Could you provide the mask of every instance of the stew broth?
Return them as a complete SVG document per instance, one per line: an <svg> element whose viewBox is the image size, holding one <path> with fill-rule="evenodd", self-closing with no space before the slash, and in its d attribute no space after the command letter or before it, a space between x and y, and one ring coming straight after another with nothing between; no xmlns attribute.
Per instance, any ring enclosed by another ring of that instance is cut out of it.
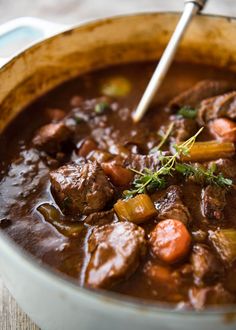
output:
<svg viewBox="0 0 236 330"><path fill-rule="evenodd" d="M197 141L235 142L233 137L223 136L214 130L218 116L208 119L204 111L204 124L200 125L198 117L188 118L178 113L183 108L187 111L203 109L202 100L193 105L171 103L171 99L203 80L226 81L230 87L236 82L235 74L213 67L179 63L174 64L152 106L141 123L133 124L130 114L138 102L154 69L154 63L137 63L101 70L69 81L39 99L22 112L11 124L0 137L1 158L0 195L0 222L2 230L39 261L76 280L79 285L108 290L143 299L178 304L193 308L200 309L210 304L230 304L236 302L236 287L235 283L236 269L236 196L234 185L236 174L236 164L234 152L224 157L216 157L189 162L193 167L200 163L207 170L210 163L223 164L223 169L215 169L214 175L219 179L219 175L228 180L219 185L196 181L194 175L187 177L175 171L165 179L165 185L133 194L130 199L124 199L123 191L136 189L134 179L140 176L129 169L145 173L147 166L153 173L162 167L158 160L161 153L153 148L164 142L161 148L164 155L173 155L173 145L189 139L204 125L203 131L197 136ZM153 214L145 220L123 219L113 206L118 200L127 201L146 194L154 206ZM166 254L158 244L160 225L169 219L170 235L177 222L182 234L184 228L188 234L181 238L181 244L186 241L186 245L175 259L176 254ZM230 252L221 252L223 248L218 241L218 231L224 229L232 230L231 243L222 243ZM76 177L76 171L83 171L86 165L86 173L92 173L86 192L80 185L75 195L77 179L79 184L81 172ZM227 111L219 118L226 118L236 125L233 115L234 104L229 97L222 107L232 109L229 116ZM51 132L52 140L48 141L48 132L39 129L51 123L60 130ZM221 92L215 92L204 99L231 92L235 88L225 87ZM208 195L216 186L218 190L216 195ZM65 183L68 175L73 177L70 183ZM167 130L173 121L172 129L167 137ZM168 212L162 208L164 204L169 206ZM180 208L187 216L179 216ZM91 192L91 205L87 198ZM58 127L62 123L67 128Z"/></svg>

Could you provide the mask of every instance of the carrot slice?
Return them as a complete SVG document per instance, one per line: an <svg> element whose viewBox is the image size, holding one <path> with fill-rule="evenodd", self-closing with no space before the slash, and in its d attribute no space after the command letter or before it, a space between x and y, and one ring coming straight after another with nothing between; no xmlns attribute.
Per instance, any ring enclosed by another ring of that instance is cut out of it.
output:
<svg viewBox="0 0 236 330"><path fill-rule="evenodd" d="M130 170L119 165L112 161L113 162L105 162L101 164L101 166L106 175L110 177L110 179L115 186L127 186L133 178L133 174Z"/></svg>
<svg viewBox="0 0 236 330"><path fill-rule="evenodd" d="M88 139L84 141L84 142L78 151L78 155L82 157L86 157L89 153L97 148L96 142L91 139Z"/></svg>
<svg viewBox="0 0 236 330"><path fill-rule="evenodd" d="M216 137L220 137L221 139L225 141L236 142L236 123L231 120L224 118L217 118L211 122L209 126L211 131Z"/></svg>
<svg viewBox="0 0 236 330"><path fill-rule="evenodd" d="M187 229L184 224L180 221L173 219L168 219L158 223L154 229L151 233L150 238L150 243L152 251L158 258L170 264L174 263L180 260L185 257L188 253L190 248L191 242L191 237Z"/></svg>

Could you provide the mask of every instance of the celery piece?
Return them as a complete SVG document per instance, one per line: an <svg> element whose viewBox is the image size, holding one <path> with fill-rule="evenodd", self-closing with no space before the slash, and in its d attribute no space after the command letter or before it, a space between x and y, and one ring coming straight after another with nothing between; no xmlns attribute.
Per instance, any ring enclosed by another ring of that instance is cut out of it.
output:
<svg viewBox="0 0 236 330"><path fill-rule="evenodd" d="M55 227L58 231L64 235L69 237L78 236L83 229L84 227L82 223L76 223L65 221L64 221L62 216L59 210L53 205L48 203L44 203L37 207L37 211L41 214L46 222L48 222Z"/></svg>
<svg viewBox="0 0 236 330"><path fill-rule="evenodd" d="M184 155L183 153L180 157L182 161L200 162L222 158L227 158L232 157L235 153L235 148L234 143L230 142L214 141L207 141L203 142L195 142L188 154Z"/></svg>
<svg viewBox="0 0 236 330"><path fill-rule="evenodd" d="M114 208L117 215L121 221L129 221L138 224L144 222L148 220L157 214L157 212L152 201L148 195L144 194L140 194L132 198L124 200L119 200L114 204Z"/></svg>

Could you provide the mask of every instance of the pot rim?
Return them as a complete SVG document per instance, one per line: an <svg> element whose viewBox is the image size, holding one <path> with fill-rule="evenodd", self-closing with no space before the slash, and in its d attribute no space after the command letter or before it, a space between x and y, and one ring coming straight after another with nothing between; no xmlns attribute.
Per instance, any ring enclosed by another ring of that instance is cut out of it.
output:
<svg viewBox="0 0 236 330"><path fill-rule="evenodd" d="M134 13L121 14L103 17L101 18L94 18L88 19L76 24L70 25L61 29L56 33L45 37L42 39L35 42L13 54L11 58L5 63L0 67L0 71L1 71L9 67L8 66L13 64L19 57L35 49L45 42L49 41L62 35L67 34L76 29L83 28L95 28L96 26L105 24L111 21L117 20L121 20L125 18L130 18L140 16L148 16L153 15L151 16L162 15L173 15L177 17L181 15L181 11L157 11L153 10L153 11L148 10L146 11L142 11ZM229 22L233 21L236 22L236 17L224 15L212 14L205 13L201 13L196 16L205 18L206 17L213 19L222 19Z"/></svg>
<svg viewBox="0 0 236 330"><path fill-rule="evenodd" d="M148 313L157 315L157 312L170 315L175 317L190 316L188 317L203 316L223 316L222 320L224 323L224 317L231 314L236 315L236 305L228 305L224 307L217 307L213 308L208 307L203 310L195 310L184 308L176 308L176 304L171 304L160 302L154 302L124 295L111 291L95 290L88 288L79 286L76 281L70 278L65 275L54 270L48 265L37 262L37 259L12 240L8 235L0 231L0 245L5 254L10 254L12 259L27 268L32 273L38 276L43 280L47 280L66 290L73 295L84 295L96 302L102 303L117 308L124 308L130 311L136 312L145 311L145 317ZM69 33L75 29L82 28L93 28L111 21L140 16L172 15L179 16L182 12L174 11L144 11L141 12L116 15L103 18L91 19L87 20L69 27L62 31L44 39L39 41L15 54L11 59L0 68L0 71L6 69L14 63L21 56L40 46L41 44L58 36ZM199 16L215 19L223 19L230 22L232 21L236 22L236 17L232 17L224 15L208 14L202 14Z"/></svg>

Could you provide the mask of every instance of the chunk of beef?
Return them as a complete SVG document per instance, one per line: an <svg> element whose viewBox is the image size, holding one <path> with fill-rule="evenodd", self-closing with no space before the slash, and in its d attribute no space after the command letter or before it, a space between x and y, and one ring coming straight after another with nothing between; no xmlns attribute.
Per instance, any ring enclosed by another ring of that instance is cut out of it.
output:
<svg viewBox="0 0 236 330"><path fill-rule="evenodd" d="M236 178L236 161L232 159L227 159L221 158L213 162L209 162L208 165L209 169L214 163L216 165L217 169L217 173L222 173L226 178L230 178L232 179Z"/></svg>
<svg viewBox="0 0 236 330"><path fill-rule="evenodd" d="M118 139L118 131L112 127L111 126L107 127L104 125L106 127L99 127L101 126L97 124L97 125L92 126L92 123L90 122L91 131L91 135L93 139L98 145L98 149L105 150L109 150L110 148L110 146L114 145Z"/></svg>
<svg viewBox="0 0 236 330"><path fill-rule="evenodd" d="M60 122L58 123L52 123L41 127L37 132L34 138L33 139L33 143L36 148L41 149L49 153L53 154L61 150L62 144L67 141L70 137L71 136L71 132L67 126L64 123Z"/></svg>
<svg viewBox="0 0 236 330"><path fill-rule="evenodd" d="M118 222L115 223L94 228L88 242L88 250L91 255L91 257L86 270L85 284L90 287L97 288L109 288L118 282L130 276L137 268L141 257L145 252L146 249L145 234L144 230L133 223L127 222Z"/></svg>
<svg viewBox="0 0 236 330"><path fill-rule="evenodd" d="M112 209L113 210L98 212L92 213L85 218L84 222L90 225L104 225L110 223L114 220L114 210Z"/></svg>
<svg viewBox="0 0 236 330"><path fill-rule="evenodd" d="M201 208L203 216L209 218L209 219L222 220L224 216L223 211L226 204L226 190L223 188L217 186L209 185L207 187L202 190L201 203Z"/></svg>
<svg viewBox="0 0 236 330"><path fill-rule="evenodd" d="M70 105L73 107L77 107L81 106L81 105L84 101L83 97L79 95L76 95L72 96L72 97L70 101Z"/></svg>
<svg viewBox="0 0 236 330"><path fill-rule="evenodd" d="M142 172L145 168L147 168L154 171L158 169L160 164L160 162L158 158L158 153L154 153L149 155L133 154L129 154L131 155L125 160L125 166Z"/></svg>
<svg viewBox="0 0 236 330"><path fill-rule="evenodd" d="M222 266L220 262L216 257L210 250L207 245L203 244L196 244L193 246L193 250L191 256L191 261L193 269L195 281L196 284L201 284L202 282L206 282L211 281L217 277L218 275L222 274L223 270Z"/></svg>
<svg viewBox="0 0 236 330"><path fill-rule="evenodd" d="M234 229L220 229L218 226L218 229L214 230L208 230L208 238L210 242L213 246L218 255L226 266L230 267L236 260L235 239L235 233Z"/></svg>
<svg viewBox="0 0 236 330"><path fill-rule="evenodd" d="M236 280L235 282L236 276L236 266L235 268L234 266L230 268L225 275L226 275L225 281L224 282L227 290L228 290L235 295L236 298Z"/></svg>
<svg viewBox="0 0 236 330"><path fill-rule="evenodd" d="M6 217L2 217L4 218L0 218L0 228L2 229L6 228L12 224L12 220Z"/></svg>
<svg viewBox="0 0 236 330"><path fill-rule="evenodd" d="M186 225L191 221L191 216L188 209L184 204L182 200L182 192L180 187L178 186L173 185L168 188L164 197L158 201L155 205L159 213L158 216L159 219L173 219L178 220L182 222Z"/></svg>
<svg viewBox="0 0 236 330"><path fill-rule="evenodd" d="M112 199L114 192L113 188L100 166L97 162L89 162L83 165L73 164L68 164L63 166L56 170L50 172L50 178L53 192L60 206L66 214L77 214L79 213L88 214L103 210L108 201Z"/></svg>
<svg viewBox="0 0 236 330"><path fill-rule="evenodd" d="M210 286L203 288L199 288L195 287L191 288L189 292L189 296L191 304L195 309L200 310L207 306L208 305L224 305L231 304L235 302L235 297L231 294L223 287L221 283L219 283L214 286Z"/></svg>
<svg viewBox="0 0 236 330"><path fill-rule="evenodd" d="M198 127L196 121L191 119L179 118L181 119L176 119L175 122L173 133L171 137L175 140L175 143L178 143L182 141L186 141L189 138L196 133Z"/></svg>
<svg viewBox="0 0 236 330"><path fill-rule="evenodd" d="M198 121L202 126L211 120L222 117L227 117L227 118L235 120L236 118L236 91L234 91L229 93L210 98L203 100L200 105L198 111Z"/></svg>
<svg viewBox="0 0 236 330"><path fill-rule="evenodd" d="M192 232L192 236L195 242L200 243L202 243L206 241L208 237L208 233L205 231L201 229L197 229L193 231Z"/></svg>
<svg viewBox="0 0 236 330"><path fill-rule="evenodd" d="M50 121L57 122L58 122L63 119L66 115L66 112L64 110L56 108L49 108L44 112L46 112L46 116L48 117Z"/></svg>
<svg viewBox="0 0 236 330"><path fill-rule="evenodd" d="M97 121L99 117L100 116L104 114L109 110L113 109L116 103L112 99L112 98L106 96L102 96L102 97L90 99L83 99L80 97L76 97L71 100L71 105L75 108L73 108L68 117L68 118L73 119L78 123L84 122L85 123L92 127L96 126Z"/></svg>
<svg viewBox="0 0 236 330"><path fill-rule="evenodd" d="M101 97L89 99L84 99L80 97L73 98L71 101L71 104L74 108L72 113L76 115L77 112L79 114L84 113L90 115L90 119L95 117L97 115L104 113L102 112L110 109L113 108L114 104L114 100L110 97L106 96L101 96ZM100 105L101 105L101 109L98 109L100 108L95 106Z"/></svg>
<svg viewBox="0 0 236 330"><path fill-rule="evenodd" d="M198 83L191 88L190 88L179 95L173 99L172 99L168 105L168 109L173 111L177 110L183 106L187 106L194 107L198 106L202 100L225 93L231 91L235 89L235 86L230 82L225 81L203 80Z"/></svg>

